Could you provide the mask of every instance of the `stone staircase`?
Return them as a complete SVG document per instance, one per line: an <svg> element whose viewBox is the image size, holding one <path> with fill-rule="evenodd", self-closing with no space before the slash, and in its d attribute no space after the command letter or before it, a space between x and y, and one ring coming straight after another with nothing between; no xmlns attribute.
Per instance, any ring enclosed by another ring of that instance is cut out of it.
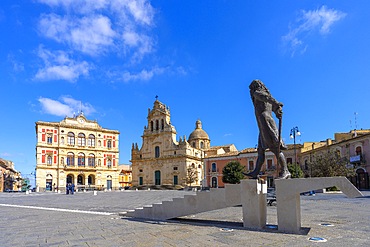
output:
<svg viewBox="0 0 370 247"><path fill-rule="evenodd" d="M211 188L210 191L197 191L195 195L186 195L181 198L175 198L171 201L165 201L151 205L145 206L124 212L123 212L118 215L123 216L154 220L165 220L178 217L209 211L240 205L241 205L241 188L240 184L226 184L224 188Z"/></svg>

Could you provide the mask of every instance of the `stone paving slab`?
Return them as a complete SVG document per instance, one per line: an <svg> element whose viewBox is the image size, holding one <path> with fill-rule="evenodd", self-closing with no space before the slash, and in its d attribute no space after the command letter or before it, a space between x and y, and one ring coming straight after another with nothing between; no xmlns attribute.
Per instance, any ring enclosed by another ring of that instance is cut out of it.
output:
<svg viewBox="0 0 370 247"><path fill-rule="evenodd" d="M186 194L195 194L188 191L114 191L110 192L101 192L94 196L92 192L80 193L69 195L53 193L32 193L28 195L24 193L0 193L0 246L173 246L304 246L369 246L370 240L370 192L362 192L366 197L351 199L342 194L316 194L316 196L301 196L302 226L307 230L305 234L300 235L279 233L276 229L267 229L263 231L242 228L242 207L234 207L197 214L162 222L156 221L145 221L118 216L119 212L177 197L182 197ZM267 222L273 226L277 224L276 207L268 207ZM324 237L328 242L319 243L309 242L309 237ZM88 214L79 211L110 213L110 215ZM42 208L66 209L75 211L51 211ZM328 223L334 226L322 226L321 223ZM14 205L29 207L14 207Z"/></svg>

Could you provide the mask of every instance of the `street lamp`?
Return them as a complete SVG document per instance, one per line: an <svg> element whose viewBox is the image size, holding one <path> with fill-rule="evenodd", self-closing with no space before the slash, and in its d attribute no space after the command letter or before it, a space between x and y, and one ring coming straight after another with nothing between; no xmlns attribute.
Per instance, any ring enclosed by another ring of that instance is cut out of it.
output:
<svg viewBox="0 0 370 247"><path fill-rule="evenodd" d="M299 127L295 127L291 129L290 136L291 139L294 139L294 149L295 163L296 177L298 178L297 160L296 145L296 136L300 136L301 134L298 128Z"/></svg>

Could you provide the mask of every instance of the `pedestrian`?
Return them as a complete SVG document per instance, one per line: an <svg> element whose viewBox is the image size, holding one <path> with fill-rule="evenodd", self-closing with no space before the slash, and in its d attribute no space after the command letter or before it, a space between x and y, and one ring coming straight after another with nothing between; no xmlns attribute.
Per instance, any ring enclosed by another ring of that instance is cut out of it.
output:
<svg viewBox="0 0 370 247"><path fill-rule="evenodd" d="M71 194L74 194L74 190L75 186L73 182L71 185Z"/></svg>
<svg viewBox="0 0 370 247"><path fill-rule="evenodd" d="M66 186L66 193L68 196L69 192L69 183L67 183Z"/></svg>

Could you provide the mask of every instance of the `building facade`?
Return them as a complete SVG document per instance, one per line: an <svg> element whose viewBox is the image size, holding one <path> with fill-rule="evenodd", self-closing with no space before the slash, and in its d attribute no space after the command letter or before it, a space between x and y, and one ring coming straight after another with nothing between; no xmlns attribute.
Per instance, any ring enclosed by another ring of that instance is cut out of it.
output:
<svg viewBox="0 0 370 247"><path fill-rule="evenodd" d="M21 191L22 187L23 179L21 175L14 167L14 163L11 161L0 158L0 192Z"/></svg>
<svg viewBox="0 0 370 247"><path fill-rule="evenodd" d="M76 189L83 189L87 188L100 189L119 189L119 171L118 167L119 161L119 131L103 128L95 121L89 120L81 113L73 118L67 117L59 122L48 122L40 121L36 122L36 134L37 138L36 151L36 189L42 191L60 190L64 191L68 183L74 184Z"/></svg>
<svg viewBox="0 0 370 247"><path fill-rule="evenodd" d="M222 170L229 162L234 161L238 161L243 167L244 165L246 173L253 171L257 162L258 154L256 148L247 148L238 152L235 148L228 152L212 154L204 158L204 163L206 174L206 181L207 187L214 188L224 187L224 184L222 180ZM277 160L275 155L271 151L267 150L265 154L265 161L261 169L260 176L266 180L268 187L274 187L274 179L278 177ZM297 162L299 165L299 156L301 145L298 144L294 145L287 145L287 150L283 150L287 163L288 164L292 164L296 161L295 156L297 156Z"/></svg>
<svg viewBox="0 0 370 247"><path fill-rule="evenodd" d="M370 130L353 130L347 133L334 133L334 140L330 139L320 142L314 142L305 144L301 151L302 168L309 176L310 172L308 163L312 161L315 157L328 152L336 152L341 158L345 158L348 162L347 166L353 168L355 172L355 176L349 178L352 183L359 189L370 189L369 175L370 171L370 162L367 160L370 156Z"/></svg>
<svg viewBox="0 0 370 247"><path fill-rule="evenodd" d="M152 186L165 187L171 187L200 186L203 179L204 170L203 169L203 160L206 150L210 148L210 140L208 135L202 128L201 120L196 121L196 128L190 135L188 141L185 136L177 138L177 133L175 128L171 123L169 108L158 100L156 100L152 109L148 109L147 124L144 128L144 132L142 136L142 144L140 148L137 143L133 143L131 152L132 172L132 185L138 187L148 187Z"/></svg>
<svg viewBox="0 0 370 247"><path fill-rule="evenodd" d="M121 189L124 188L131 187L132 185L132 169L131 165L119 165L118 170L119 168L119 185Z"/></svg>

